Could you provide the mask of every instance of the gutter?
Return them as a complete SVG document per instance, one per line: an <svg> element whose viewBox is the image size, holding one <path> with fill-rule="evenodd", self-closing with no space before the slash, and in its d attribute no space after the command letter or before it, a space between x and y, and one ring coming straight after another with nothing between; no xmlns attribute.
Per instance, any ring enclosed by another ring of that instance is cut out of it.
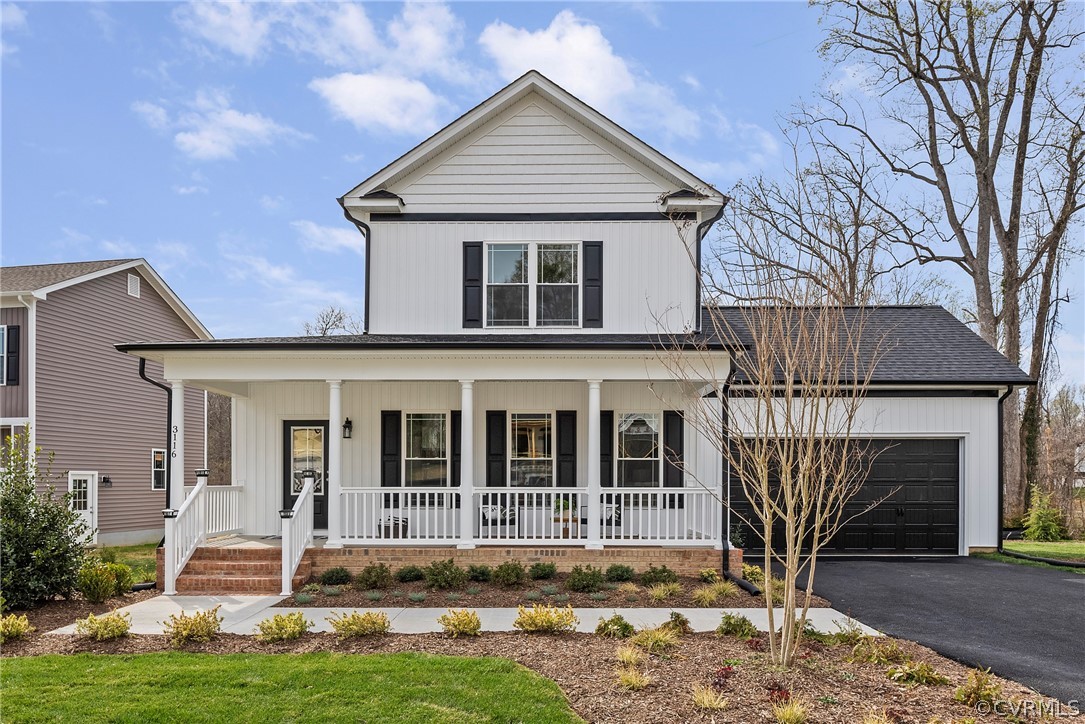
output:
<svg viewBox="0 0 1085 724"><path fill-rule="evenodd" d="M173 459L170 453L172 440L171 436L172 422L172 387L149 378L146 373L146 359L140 357L139 362L139 375L141 379L165 391L167 398L167 414L166 418L167 424L165 452L166 450L166 467L165 476L166 480L165 497L166 502L165 507L169 507L172 478ZM162 546L166 543L164 537L159 545Z"/></svg>

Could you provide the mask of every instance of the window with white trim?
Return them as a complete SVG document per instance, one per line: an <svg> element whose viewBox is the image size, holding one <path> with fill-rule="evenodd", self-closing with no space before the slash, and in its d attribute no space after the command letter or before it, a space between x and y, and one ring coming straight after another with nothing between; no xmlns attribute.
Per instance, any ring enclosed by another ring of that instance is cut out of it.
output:
<svg viewBox="0 0 1085 724"><path fill-rule="evenodd" d="M127 291L128 295L136 298L140 298L140 276L133 274L127 274Z"/></svg>
<svg viewBox="0 0 1085 724"><path fill-rule="evenodd" d="M404 460L404 474L403 479L406 486L448 486L449 454L447 415L442 413L406 413L404 420L406 442Z"/></svg>
<svg viewBox="0 0 1085 724"><path fill-rule="evenodd" d="M581 258L579 242L496 242L486 244L486 325L492 327L576 327L581 325Z"/></svg>
<svg viewBox="0 0 1085 724"><path fill-rule="evenodd" d="M166 490L166 479L167 451L164 449L151 449L151 489L155 491L162 491Z"/></svg>
<svg viewBox="0 0 1085 724"><path fill-rule="evenodd" d="M553 414L548 412L540 413L514 413L510 414L509 479L511 486L535 487L553 487L555 480L555 460L553 450Z"/></svg>
<svg viewBox="0 0 1085 724"><path fill-rule="evenodd" d="M0 386L7 386L7 325L0 325Z"/></svg>
<svg viewBox="0 0 1085 724"><path fill-rule="evenodd" d="M616 464L617 468L617 485L621 487L656 487L660 485L662 465L661 444L661 413L622 413L618 419Z"/></svg>

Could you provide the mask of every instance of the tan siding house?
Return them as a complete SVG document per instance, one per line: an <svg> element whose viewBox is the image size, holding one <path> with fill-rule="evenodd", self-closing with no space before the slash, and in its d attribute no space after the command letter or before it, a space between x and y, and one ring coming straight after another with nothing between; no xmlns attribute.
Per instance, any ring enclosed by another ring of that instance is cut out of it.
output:
<svg viewBox="0 0 1085 724"><path fill-rule="evenodd" d="M164 335L206 340L210 335L144 260L112 261L0 268L0 324L19 325L17 358L22 369L16 384L0 386L1 434L30 424L34 443L42 449L41 466L48 465L46 455L53 453L52 470L57 480L78 493L74 503L97 531L97 543L118 544L158 541L163 531L162 509L166 507L165 472L153 474L156 450L159 468L165 465L168 446L166 392L139 377L139 360L117 352L114 345L121 341L153 338ZM186 483L195 483L191 470L202 466L205 458L205 393L189 388L185 393L185 421L184 454ZM146 363L146 376L163 383L160 364Z"/></svg>

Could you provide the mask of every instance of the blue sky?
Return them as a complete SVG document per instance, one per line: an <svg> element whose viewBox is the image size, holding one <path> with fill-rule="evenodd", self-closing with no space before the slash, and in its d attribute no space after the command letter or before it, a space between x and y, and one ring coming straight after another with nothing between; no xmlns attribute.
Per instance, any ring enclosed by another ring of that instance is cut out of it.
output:
<svg viewBox="0 0 1085 724"><path fill-rule="evenodd" d="M533 66L723 190L751 173L780 166L784 150L776 126L779 115L823 85L841 80L846 70L827 68L818 57L818 11L797 3L537 3L246 5L146 3L20 3L3 5L2 106L2 254L4 265L144 255L218 337L298 334L303 322L328 303L361 312L363 273L362 238L344 219L335 198L434 131ZM1077 298L1059 344L1065 369L1078 379L1085 378L1081 304Z"/></svg>

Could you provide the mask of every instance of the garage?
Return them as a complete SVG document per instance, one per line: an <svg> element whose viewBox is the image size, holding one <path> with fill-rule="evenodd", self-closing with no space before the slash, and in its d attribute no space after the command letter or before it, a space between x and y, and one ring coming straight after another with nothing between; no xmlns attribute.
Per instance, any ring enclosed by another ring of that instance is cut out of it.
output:
<svg viewBox="0 0 1085 724"><path fill-rule="evenodd" d="M870 440L872 459L866 481L857 496L850 501L847 516L854 515L875 501L884 498L877 507L860 515L845 525L822 553L859 554L957 554L959 549L960 439L921 439L903 438ZM731 509L740 516L748 518L752 509L737 479L732 478ZM756 551L763 547L760 537L733 515L732 530L740 530L747 550ZM782 527L776 535L783 535Z"/></svg>

